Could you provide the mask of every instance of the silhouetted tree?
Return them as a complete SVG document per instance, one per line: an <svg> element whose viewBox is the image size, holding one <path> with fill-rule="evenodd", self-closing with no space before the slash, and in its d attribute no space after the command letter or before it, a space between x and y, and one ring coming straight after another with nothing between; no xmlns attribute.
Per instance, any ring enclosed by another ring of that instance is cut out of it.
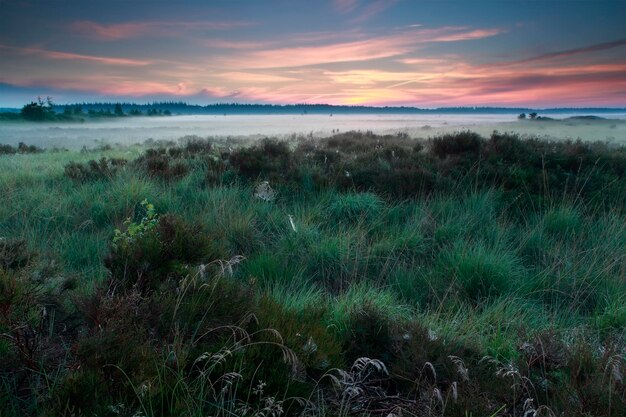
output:
<svg viewBox="0 0 626 417"><path fill-rule="evenodd" d="M125 114L124 115L123 109L120 103L116 103L115 105L114 112L115 116L124 116Z"/></svg>
<svg viewBox="0 0 626 417"><path fill-rule="evenodd" d="M530 120L531 119L536 119L537 115L537 113L535 112L531 112L533 113L529 113Z"/></svg>
<svg viewBox="0 0 626 417"><path fill-rule="evenodd" d="M518 119L523 120L521 119L526 119L526 115L525 113L521 113L518 117Z"/></svg>
<svg viewBox="0 0 626 417"><path fill-rule="evenodd" d="M53 109L53 105L51 97L47 97L45 101L38 97L37 102L32 102L24 106L21 110L21 114L24 119L36 121L51 120L55 118L55 113Z"/></svg>

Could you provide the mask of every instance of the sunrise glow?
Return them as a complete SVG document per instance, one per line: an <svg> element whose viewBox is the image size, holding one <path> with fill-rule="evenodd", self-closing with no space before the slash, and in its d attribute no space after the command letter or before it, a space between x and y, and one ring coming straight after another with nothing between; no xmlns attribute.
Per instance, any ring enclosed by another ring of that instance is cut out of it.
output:
<svg viewBox="0 0 626 417"><path fill-rule="evenodd" d="M592 10L583 2L536 1L506 2L488 1L446 2L399 0L336 0L317 2L196 1L181 9L172 2L119 2L113 7L94 2L88 7L74 7L79 1L55 2L20 1L0 2L0 106L17 105L37 95L50 95L60 102L106 99L136 101L163 100L183 100L196 103L234 102L433 106L626 106L626 4L622 1L600 1ZM585 25L585 19L595 22L593 27Z"/></svg>

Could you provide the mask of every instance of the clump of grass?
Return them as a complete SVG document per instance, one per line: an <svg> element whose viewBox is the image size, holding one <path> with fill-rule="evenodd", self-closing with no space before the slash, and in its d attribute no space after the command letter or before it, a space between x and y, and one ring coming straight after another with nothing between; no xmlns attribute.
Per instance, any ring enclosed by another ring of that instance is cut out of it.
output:
<svg viewBox="0 0 626 417"><path fill-rule="evenodd" d="M470 242L463 244L458 244L451 248L442 252L439 257L440 278L443 285L441 291L460 290L464 298L478 305L486 299L496 297L511 292L519 285L524 272L520 262L513 252L501 249L492 249L479 242Z"/></svg>
<svg viewBox="0 0 626 417"><path fill-rule="evenodd" d="M575 208L564 206L549 211L543 218L544 226L544 230L549 234L554 236L561 237L576 233L581 230L582 220L580 214Z"/></svg>
<svg viewBox="0 0 626 417"><path fill-rule="evenodd" d="M341 223L343 222L356 223L360 221L366 221L379 216L384 205L381 199L376 195L372 193L356 193L352 194L337 195L330 203L328 209L330 217L333 221Z"/></svg>

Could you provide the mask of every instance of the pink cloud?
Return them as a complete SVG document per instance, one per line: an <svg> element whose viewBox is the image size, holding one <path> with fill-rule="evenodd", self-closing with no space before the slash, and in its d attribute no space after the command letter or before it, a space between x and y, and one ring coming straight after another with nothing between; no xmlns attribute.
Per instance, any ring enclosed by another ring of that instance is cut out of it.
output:
<svg viewBox="0 0 626 417"><path fill-rule="evenodd" d="M209 39L204 41L203 40L203 44L208 47L224 49L233 49L238 50L266 48L274 44L274 42L248 41L238 41L219 39Z"/></svg>
<svg viewBox="0 0 626 417"><path fill-rule="evenodd" d="M444 27L431 29L414 29L393 34L366 39L346 42L333 43L322 45L287 47L263 50L245 54L233 55L215 59L224 65L235 68L273 68L306 66L330 63L365 61L402 55L413 51L422 45L431 42L446 42L452 40L467 40L493 36L502 32L497 29L485 29L469 31L465 28L453 27Z"/></svg>
<svg viewBox="0 0 626 417"><path fill-rule="evenodd" d="M525 59L479 65L463 60L459 55L420 56L424 46L432 43L470 41L496 36L504 31L495 28L443 27L436 28L404 27L379 36L367 36L361 31L300 33L283 39L199 39L198 44L214 48L209 55L196 54L183 61L155 61L82 54L33 48L0 47L12 54L11 59L0 62L4 82L20 85L45 85L50 87L124 97L170 96L175 97L205 97L252 102L289 103L301 102L343 104L442 106L472 105L559 105L564 103L594 105L626 105L626 61L615 62L615 54L601 54L597 52L626 46L626 40L621 40L555 52ZM141 35L156 28L136 26L97 33L98 38L119 39ZM54 63L48 60L89 62L99 64L97 77L91 66ZM42 59L26 73L18 70L31 64L34 58L19 58L30 55ZM174 28L160 27L168 33Z"/></svg>
<svg viewBox="0 0 626 417"><path fill-rule="evenodd" d="M70 24L70 29L76 32L96 39L108 41L139 37L143 37L151 35L164 36L176 35L189 30L224 30L252 25L250 22L238 21L222 21L218 22L202 21L164 21L142 22L131 22L111 24L102 24L91 21L78 21Z"/></svg>
<svg viewBox="0 0 626 417"><path fill-rule="evenodd" d="M435 58L404 58L400 59L397 59L396 62L397 62L408 65L419 65L424 64L428 65L433 64L439 64L444 63L447 61L445 59Z"/></svg>
<svg viewBox="0 0 626 417"><path fill-rule="evenodd" d="M336 11L343 14L348 13L354 10L355 10L358 5L358 0L333 0L333 6Z"/></svg>
<svg viewBox="0 0 626 417"><path fill-rule="evenodd" d="M375 0L364 8L360 14L351 20L351 23L355 24L359 24L364 22L383 12L396 4L398 0Z"/></svg>
<svg viewBox="0 0 626 417"><path fill-rule="evenodd" d="M614 41L601 43L579 48L577 48L540 55L520 60L507 62L500 64L501 65L510 65L533 62L550 60L563 58L567 58L573 56L587 54L606 50L626 46L626 39L620 39Z"/></svg>
<svg viewBox="0 0 626 417"><path fill-rule="evenodd" d="M449 34L436 37L430 40L433 42L446 42L463 41L481 39L494 36L500 34L505 31L501 29L476 29L478 30L463 31L456 33Z"/></svg>
<svg viewBox="0 0 626 417"><path fill-rule="evenodd" d="M216 74L217 76L230 82L257 83L268 83L285 82L298 81L298 78L281 76L280 75L266 74L243 72L235 72L227 72Z"/></svg>
<svg viewBox="0 0 626 417"><path fill-rule="evenodd" d="M92 62L108 65L127 66L144 66L149 65L152 61L112 57L108 57L80 54L57 51L53 51L36 48L26 48L12 47L4 45L0 45L0 48L11 50L18 53L27 55L32 54L41 56L45 58L53 59L74 60Z"/></svg>

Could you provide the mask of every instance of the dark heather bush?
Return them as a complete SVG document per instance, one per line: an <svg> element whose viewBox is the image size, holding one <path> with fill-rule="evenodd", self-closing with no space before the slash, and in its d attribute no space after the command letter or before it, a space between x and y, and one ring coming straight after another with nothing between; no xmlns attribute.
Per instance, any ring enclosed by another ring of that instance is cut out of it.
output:
<svg viewBox="0 0 626 417"><path fill-rule="evenodd" d="M74 340L76 336L75 330L77 321L67 309L67 301L71 296L66 293L73 288L67 279L59 278L59 270L52 265L36 264L37 258L27 250L25 240L7 240L1 239L0 247L0 415L12 409L17 410L16 415L24 415L28 411L23 405L37 401L44 387L40 377L41 373L52 375L62 368L68 355L66 340Z"/></svg>
<svg viewBox="0 0 626 417"><path fill-rule="evenodd" d="M27 145L20 141L16 148L11 146L7 144L0 144L0 155L5 154L13 154L18 153L22 154L37 153L43 152L44 150L34 145Z"/></svg>
<svg viewBox="0 0 626 417"><path fill-rule="evenodd" d="M169 278L176 277L180 278L186 275L185 265L196 265L202 263L207 263L221 258L221 253L200 227L188 224L181 219L172 215L165 215L160 217L155 227L131 239L123 240L113 245L105 263L114 278L128 288L136 287L139 291L152 291Z"/></svg>
<svg viewBox="0 0 626 417"><path fill-rule="evenodd" d="M277 181L279 182L285 180L289 174L292 167L292 153L287 143L269 139L265 139L258 145L247 148L240 148L231 153L229 160L232 167L240 173L244 178L255 180L261 177L268 179L270 182Z"/></svg>
<svg viewBox="0 0 626 417"><path fill-rule="evenodd" d="M525 200L533 199L535 205L549 196L570 194L611 200L613 205L626 202L626 194L620 182L626 175L626 149L598 143L590 144L579 142L550 142L533 139L522 139L517 135L494 132L488 140L472 132L451 133L431 139L428 153L423 151L423 144L404 135L375 135L370 132L350 132L318 140L303 140L291 152L287 143L268 139L255 146L224 153L220 159L209 160L206 180L208 184L221 183L231 168L247 181L267 180L275 187L306 192L332 187L342 190L372 191L387 198L413 198L437 192L448 192L455 184L483 188L501 188L516 200L522 193Z"/></svg>
<svg viewBox="0 0 626 417"><path fill-rule="evenodd" d="M461 155L463 154L478 155L480 151L483 140L479 134L470 131L458 132L460 133L447 134L431 139L431 153L439 158L444 158L450 155Z"/></svg>
<svg viewBox="0 0 626 417"><path fill-rule="evenodd" d="M16 269L24 267L29 261L32 255L28 249L24 239L10 239L0 238L0 269Z"/></svg>
<svg viewBox="0 0 626 417"><path fill-rule="evenodd" d="M18 145L17 149L17 153L27 154L30 153L39 153L44 151L40 148L34 145L27 145L22 142L21 141Z"/></svg>
<svg viewBox="0 0 626 417"><path fill-rule="evenodd" d="M183 141L184 145L183 149L186 154L189 155L208 154L212 152L213 148L212 144L210 141L199 138L189 138Z"/></svg>
<svg viewBox="0 0 626 417"><path fill-rule="evenodd" d="M0 144L0 155L9 154L14 154L17 152L15 148L10 145L4 144Z"/></svg>
<svg viewBox="0 0 626 417"><path fill-rule="evenodd" d="M100 180L113 178L120 168L126 165L127 161L125 159L113 158L108 159L104 157L99 160L100 161L91 160L86 163L81 163L71 162L65 166L65 175L71 179L80 182Z"/></svg>
<svg viewBox="0 0 626 417"><path fill-rule="evenodd" d="M173 148L169 151L165 148L158 148L156 149L149 149L141 156L134 161L134 165L151 176L167 180L177 179L187 175L190 169L185 159L179 157L182 152L177 148Z"/></svg>

